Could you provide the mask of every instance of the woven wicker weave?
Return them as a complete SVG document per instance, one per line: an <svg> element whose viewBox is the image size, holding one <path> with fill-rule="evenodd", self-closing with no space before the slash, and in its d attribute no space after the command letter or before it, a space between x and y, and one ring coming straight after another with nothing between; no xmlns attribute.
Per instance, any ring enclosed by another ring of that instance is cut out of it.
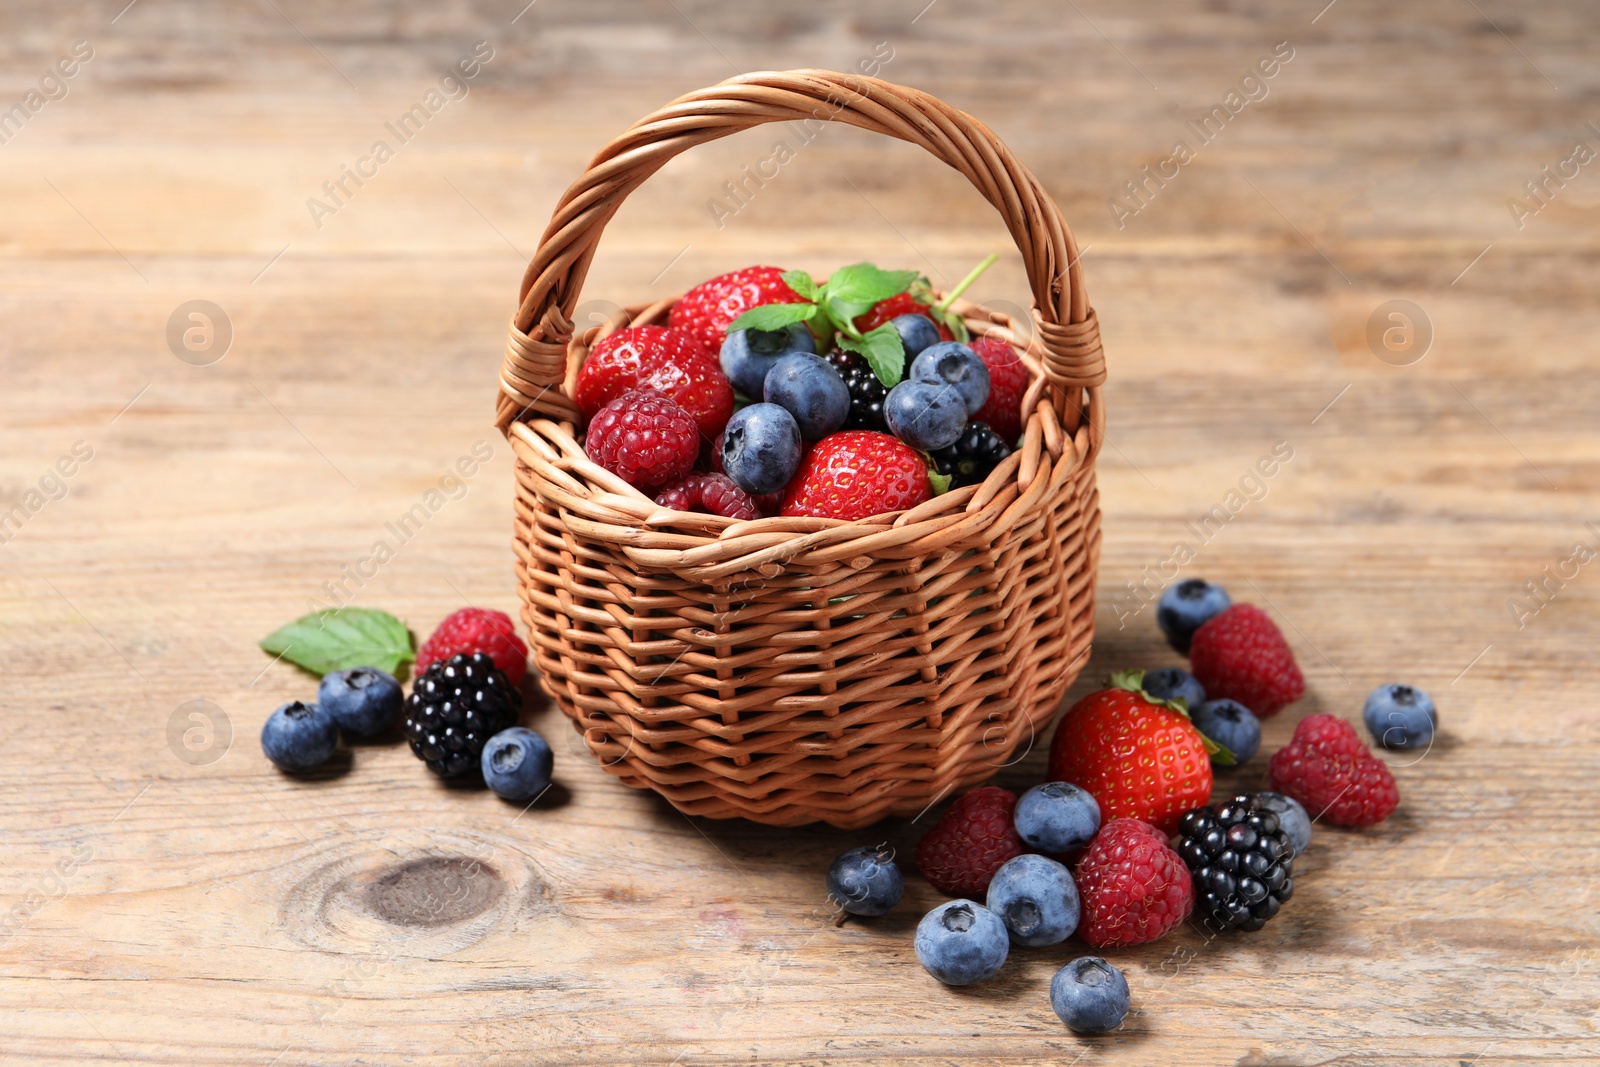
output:
<svg viewBox="0 0 1600 1067"><path fill-rule="evenodd" d="M631 786L652 788L685 813L782 825L864 826L891 814L912 814L995 773L1046 728L1089 650L1100 518L1092 464L1102 441L1104 361L1070 231L1039 184L987 127L926 94L874 79L808 70L747 75L687 95L640 121L604 148L561 200L523 281L502 375L497 420L516 453L515 542L523 610L543 684L604 766ZM841 121L919 145L967 177L1002 216L1024 259L1035 303L1030 324L957 302L973 333L999 334L1020 349L1034 379L1024 401L1024 443L982 484L947 493L909 511L858 521L774 518L745 521L666 510L586 458L576 435L570 379L596 338L625 325L664 322L672 300L636 308L574 338L572 317L602 229L631 191L686 148L768 122L810 119Z"/></svg>

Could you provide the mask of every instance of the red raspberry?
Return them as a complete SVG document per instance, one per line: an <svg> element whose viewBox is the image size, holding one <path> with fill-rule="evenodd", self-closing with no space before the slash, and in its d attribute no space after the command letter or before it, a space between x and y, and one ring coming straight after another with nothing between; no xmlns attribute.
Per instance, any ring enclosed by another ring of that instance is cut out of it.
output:
<svg viewBox="0 0 1600 1067"><path fill-rule="evenodd" d="M908 509L931 498L926 464L921 454L891 435L865 430L834 432L815 444L803 458L799 470L786 489L782 512L783 516L809 516L852 520Z"/></svg>
<svg viewBox="0 0 1600 1067"><path fill-rule="evenodd" d="M719 356L728 325L746 311L758 306L788 303L808 303L782 280L780 267L754 266L711 279L685 293L672 308L669 317L671 327L686 332L698 340L710 352Z"/></svg>
<svg viewBox="0 0 1600 1067"><path fill-rule="evenodd" d="M481 652L489 655L514 688L520 684L526 672L528 649L517 635L511 618L497 610L469 607L457 611L444 619L417 652L415 672L419 676L430 665L457 655Z"/></svg>
<svg viewBox="0 0 1600 1067"><path fill-rule="evenodd" d="M853 323L858 330L864 333L890 321L897 316L905 314L917 314L932 318L929 306L917 299L908 291L881 301L865 313L857 317ZM944 324L934 319L942 341L954 340L953 334Z"/></svg>
<svg viewBox="0 0 1600 1067"><path fill-rule="evenodd" d="M656 498L657 504L681 511L697 511L743 520L751 520L761 516L756 500L724 474L704 474L696 473L661 491Z"/></svg>
<svg viewBox="0 0 1600 1067"><path fill-rule="evenodd" d="M1304 695L1305 682L1285 637L1263 610L1251 604L1235 604L1208 620L1194 634L1190 648L1191 672L1205 690L1208 699L1233 699L1244 705L1260 718L1272 716Z"/></svg>
<svg viewBox="0 0 1600 1067"><path fill-rule="evenodd" d="M1134 819L1114 819L1103 826L1080 859L1074 873L1082 902L1082 917L1077 933L1090 947L1132 946L1156 940L1186 921L1194 906L1194 890L1190 872L1179 855L1168 846L1166 837L1150 825Z"/></svg>
<svg viewBox="0 0 1600 1067"><path fill-rule="evenodd" d="M1291 741L1273 756L1270 766L1271 788L1301 802L1313 819L1324 817L1336 826L1365 827L1382 821L1397 808L1400 794L1390 769L1366 748L1352 724L1332 715L1320 713L1305 718L1297 726Z"/></svg>
<svg viewBox="0 0 1600 1067"><path fill-rule="evenodd" d="M599 410L622 393L635 388L653 388L677 402L694 417L701 433L711 440L722 431L733 411L733 390L712 353L690 334L658 326L643 326L618 331L602 339L593 347L577 375L573 398L585 418L592 418Z"/></svg>
<svg viewBox="0 0 1600 1067"><path fill-rule="evenodd" d="M640 489L652 490L682 478L692 470L700 449L700 433L693 418L673 400L652 389L631 390L606 404L590 422L584 442L588 457Z"/></svg>
<svg viewBox="0 0 1600 1067"><path fill-rule="evenodd" d="M1014 445L1022 433L1021 402L1029 383L1027 370L1021 359L1008 343L998 337L986 336L973 341L970 347L982 360L989 371L991 387L989 396L983 407L972 417L972 421L987 423L1006 443Z"/></svg>
<svg viewBox="0 0 1600 1067"><path fill-rule="evenodd" d="M1017 799L1014 793L999 787L987 786L969 792L960 797L917 845L916 864L928 881L940 891L956 896L983 898L993 875L1004 863L1024 852L1024 847L1013 826L1013 814Z"/></svg>

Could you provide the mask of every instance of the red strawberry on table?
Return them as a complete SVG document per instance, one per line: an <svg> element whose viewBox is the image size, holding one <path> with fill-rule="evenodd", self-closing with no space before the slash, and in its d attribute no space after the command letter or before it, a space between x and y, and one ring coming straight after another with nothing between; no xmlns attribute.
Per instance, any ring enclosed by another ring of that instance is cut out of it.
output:
<svg viewBox="0 0 1600 1067"><path fill-rule="evenodd" d="M919 452L889 434L858 429L829 434L810 448L786 490L782 513L786 516L808 516L852 520L908 509L931 498L927 464Z"/></svg>
<svg viewBox="0 0 1600 1067"><path fill-rule="evenodd" d="M1077 863L1074 874L1082 902L1082 916L1077 934L1092 948L1138 945L1159 939L1182 923L1192 912L1195 892L1190 872L1180 856L1168 846L1166 835L1140 820L1123 818L1109 821L1100 830Z"/></svg>
<svg viewBox="0 0 1600 1067"><path fill-rule="evenodd" d="M1278 628L1263 610L1251 604L1234 604L1205 622L1194 634L1190 646L1191 672L1205 690L1208 699L1232 699L1244 705L1260 718L1268 718L1303 696L1306 686L1292 651Z"/></svg>
<svg viewBox="0 0 1600 1067"><path fill-rule="evenodd" d="M1142 672L1132 671L1112 675L1111 687L1087 695L1066 711L1053 738L1048 764L1048 780L1074 783L1093 795L1105 820L1128 818L1141 820L1168 834L1175 832L1181 815L1208 802L1214 781L1206 741L1178 705L1154 700L1141 690Z"/></svg>
<svg viewBox="0 0 1600 1067"><path fill-rule="evenodd" d="M767 266L753 266L711 279L685 293L671 309L669 319L671 327L688 333L714 355L720 354L728 325L751 308L772 304L808 303L782 280L783 269Z"/></svg>
<svg viewBox="0 0 1600 1067"><path fill-rule="evenodd" d="M972 417L972 421L987 423L1007 444L1014 445L1022 433L1021 403L1028 386L1028 375L1025 365L1012 347L999 337L986 336L975 340L969 345L985 364L990 376L990 392L985 404Z"/></svg>
<svg viewBox="0 0 1600 1067"><path fill-rule="evenodd" d="M1299 722L1290 743L1273 755L1270 767L1271 788L1300 802L1313 819L1323 818L1336 825L1362 828L1383 821L1399 804L1398 788L1388 766L1370 752L1351 723L1328 714L1314 714Z"/></svg>
<svg viewBox="0 0 1600 1067"><path fill-rule="evenodd" d="M959 798L919 843L916 852L916 866L935 888L952 895L982 898L994 873L1009 860L1023 853L1025 847L1012 825L1017 796L1004 788L987 786L970 791Z"/></svg>
<svg viewBox="0 0 1600 1067"><path fill-rule="evenodd" d="M641 326L618 331L597 342L583 363L575 382L574 399L585 418L590 420L602 407L629 390L650 387L673 399L694 418L701 433L711 440L722 431L733 411L733 391L713 354L687 332L656 326Z"/></svg>

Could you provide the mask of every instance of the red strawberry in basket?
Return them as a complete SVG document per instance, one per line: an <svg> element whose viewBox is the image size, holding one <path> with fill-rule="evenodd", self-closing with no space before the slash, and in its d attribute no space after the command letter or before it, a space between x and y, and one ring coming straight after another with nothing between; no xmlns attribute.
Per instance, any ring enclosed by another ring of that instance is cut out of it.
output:
<svg viewBox="0 0 1600 1067"><path fill-rule="evenodd" d="M990 390L987 402L971 417L972 421L986 423L1009 445L1014 445L1022 433L1021 403L1028 386L1028 373L1021 359L1008 343L997 337L986 336L973 341L970 346L985 364L990 376Z"/></svg>
<svg viewBox="0 0 1600 1067"><path fill-rule="evenodd" d="M917 299L911 292L907 291L881 301L868 311L854 319L853 323L860 332L865 333L903 314L917 314L932 318L929 305ZM953 340L954 336L944 324L934 320L943 341Z"/></svg>
<svg viewBox="0 0 1600 1067"><path fill-rule="evenodd" d="M618 331L600 340L591 350L577 376L574 399L586 419L592 419L601 408L625 392L642 387L654 388L675 401L694 418L701 433L711 440L722 431L733 411L733 391L714 355L689 333L658 326L641 326Z"/></svg>
<svg viewBox="0 0 1600 1067"><path fill-rule="evenodd" d="M1191 672L1211 699L1232 699L1244 705L1261 718L1272 716L1304 695L1305 683L1292 652L1279 629L1262 609L1250 604L1234 604L1205 622L1194 634L1190 644Z"/></svg>
<svg viewBox="0 0 1600 1067"><path fill-rule="evenodd" d="M782 280L783 269L767 266L754 266L714 278L686 292L670 310L670 325L693 336L714 356L720 354L728 325L751 308L772 304L807 303Z"/></svg>
<svg viewBox="0 0 1600 1067"><path fill-rule="evenodd" d="M1141 820L1168 834L1175 832L1182 814L1208 802L1214 781L1205 740L1186 715L1173 705L1156 701L1141 690L1142 672L1131 671L1114 674L1111 687L1090 694L1073 705L1061 719L1050 749L1047 780L1073 782L1093 795L1105 820L1128 818Z"/></svg>
<svg viewBox="0 0 1600 1067"><path fill-rule="evenodd" d="M908 509L928 500L932 494L926 463L921 453L891 435L861 429L831 433L810 447L784 494L783 516L808 516L852 520Z"/></svg>

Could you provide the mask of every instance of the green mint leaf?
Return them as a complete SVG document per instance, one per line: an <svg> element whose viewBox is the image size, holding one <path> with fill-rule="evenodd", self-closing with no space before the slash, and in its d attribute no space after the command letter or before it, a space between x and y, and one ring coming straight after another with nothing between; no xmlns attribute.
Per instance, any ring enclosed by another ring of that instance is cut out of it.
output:
<svg viewBox="0 0 1600 1067"><path fill-rule="evenodd" d="M859 354L865 358L881 383L887 388L892 388L901 381L904 373L905 355L903 342L892 324L885 323L862 336L859 340L842 336L836 340L840 347Z"/></svg>
<svg viewBox="0 0 1600 1067"><path fill-rule="evenodd" d="M841 268L829 278L826 286L827 294L845 304L862 304L865 310L882 301L906 292L920 277L918 272L909 270L885 271L870 263L863 262Z"/></svg>
<svg viewBox="0 0 1600 1067"><path fill-rule="evenodd" d="M822 290L807 272L798 270L791 270L782 273L781 278L795 293L809 301L817 301Z"/></svg>
<svg viewBox="0 0 1600 1067"><path fill-rule="evenodd" d="M287 660L317 675L362 666L374 667L393 674L401 665L415 660L413 637L404 623L385 611L365 608L341 608L319 611L303 616L273 632L260 642L260 647L268 653Z"/></svg>
<svg viewBox="0 0 1600 1067"><path fill-rule="evenodd" d="M838 332L853 338L859 338L861 334L854 324L854 320L871 309L872 304L864 304L842 300L825 291L821 305L827 319Z"/></svg>
<svg viewBox="0 0 1600 1067"><path fill-rule="evenodd" d="M742 314L727 327L728 332L745 329L778 330L794 323L811 320L820 310L815 303L798 304L772 304L755 307Z"/></svg>
<svg viewBox="0 0 1600 1067"><path fill-rule="evenodd" d="M928 472L928 479L933 495L937 496L942 495L950 490L954 476L940 473L934 468L930 468Z"/></svg>

